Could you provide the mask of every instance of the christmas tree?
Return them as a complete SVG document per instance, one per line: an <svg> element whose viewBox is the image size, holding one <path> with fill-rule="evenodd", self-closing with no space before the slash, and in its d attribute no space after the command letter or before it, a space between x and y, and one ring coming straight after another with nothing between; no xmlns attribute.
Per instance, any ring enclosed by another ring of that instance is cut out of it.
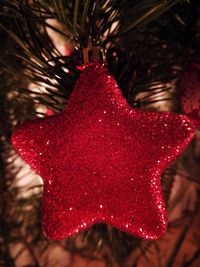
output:
<svg viewBox="0 0 200 267"><path fill-rule="evenodd" d="M56 0L1 0L0 11L1 61L0 120L1 166L0 193L0 266L13 267L43 266L76 267L92 266L99 267L139 267L148 266L171 267L200 266L199 196L200 110L200 82L199 78L200 64L199 58L200 40L199 29L200 3L196 0L143 0L139 1L115 0Z"/></svg>

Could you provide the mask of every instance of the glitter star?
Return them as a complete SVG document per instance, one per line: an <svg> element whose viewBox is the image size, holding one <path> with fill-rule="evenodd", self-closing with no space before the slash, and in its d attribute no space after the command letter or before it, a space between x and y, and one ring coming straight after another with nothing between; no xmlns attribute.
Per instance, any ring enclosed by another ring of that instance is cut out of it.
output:
<svg viewBox="0 0 200 267"><path fill-rule="evenodd" d="M65 110L60 114L28 122L16 129L12 136L13 145L24 160L43 178L44 186L42 223L44 234L53 239L62 239L88 228L97 223L106 223L130 234L147 239L155 239L160 237L165 233L167 225L166 211L160 181L160 176L168 164L187 146L193 135L193 126L186 117L168 112L163 113L140 111L131 108L123 96L114 79L109 74L104 65L92 64L85 67L79 78Z"/></svg>

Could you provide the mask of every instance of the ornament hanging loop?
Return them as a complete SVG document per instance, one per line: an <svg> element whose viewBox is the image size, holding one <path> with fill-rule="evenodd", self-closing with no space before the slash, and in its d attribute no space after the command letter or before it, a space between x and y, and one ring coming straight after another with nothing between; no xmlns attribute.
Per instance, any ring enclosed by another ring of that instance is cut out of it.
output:
<svg viewBox="0 0 200 267"><path fill-rule="evenodd" d="M92 38L89 38L88 45L86 48L83 48L83 62L84 64L88 64L92 62L106 63L106 53L105 49L104 49L99 45L95 45L93 46L91 39Z"/></svg>

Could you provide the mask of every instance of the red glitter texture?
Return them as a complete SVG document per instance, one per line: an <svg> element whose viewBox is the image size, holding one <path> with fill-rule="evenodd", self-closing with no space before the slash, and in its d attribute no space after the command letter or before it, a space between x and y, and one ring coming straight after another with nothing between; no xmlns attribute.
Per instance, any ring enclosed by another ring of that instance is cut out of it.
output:
<svg viewBox="0 0 200 267"><path fill-rule="evenodd" d="M42 223L44 234L53 239L62 239L79 232L97 223L104 223L109 224L121 230L145 239L157 239L165 233L167 224L166 213L160 182L160 176L167 164L179 154L181 150L185 148L193 136L193 127L187 117L169 113L149 112L139 111L131 108L123 96L115 81L109 74L105 66L97 64L91 64L84 69L79 78L66 108L61 114L29 122L17 128L12 136L13 145L24 160L43 178L44 186Z"/></svg>
<svg viewBox="0 0 200 267"><path fill-rule="evenodd" d="M186 115L191 118L196 126L196 127L200 129L200 63L196 63L194 62L189 65L179 82L178 87L178 92L181 106L184 113Z"/></svg>

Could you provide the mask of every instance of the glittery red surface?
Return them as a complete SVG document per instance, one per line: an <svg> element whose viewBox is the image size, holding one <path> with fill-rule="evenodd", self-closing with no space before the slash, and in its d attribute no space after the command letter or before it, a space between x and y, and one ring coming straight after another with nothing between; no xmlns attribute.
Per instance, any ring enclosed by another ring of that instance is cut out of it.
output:
<svg viewBox="0 0 200 267"><path fill-rule="evenodd" d="M184 113L186 115L192 119L197 127L198 128L200 129L200 63L192 63L186 70L181 79L180 80L178 87L178 92L181 106Z"/></svg>
<svg viewBox="0 0 200 267"><path fill-rule="evenodd" d="M167 224L166 212L160 182L160 176L167 164L179 154L181 150L185 148L193 136L193 127L187 117L170 113L144 112L131 108L124 98L114 79L109 74L105 66L92 64L86 67L78 80L67 107L61 114L29 122L16 129L13 135L13 145L24 160L43 178L44 184L43 207L42 221L44 234L53 239L62 239L79 232L97 223L107 223L121 230L139 237L149 239L155 239L160 237L165 233Z"/></svg>

